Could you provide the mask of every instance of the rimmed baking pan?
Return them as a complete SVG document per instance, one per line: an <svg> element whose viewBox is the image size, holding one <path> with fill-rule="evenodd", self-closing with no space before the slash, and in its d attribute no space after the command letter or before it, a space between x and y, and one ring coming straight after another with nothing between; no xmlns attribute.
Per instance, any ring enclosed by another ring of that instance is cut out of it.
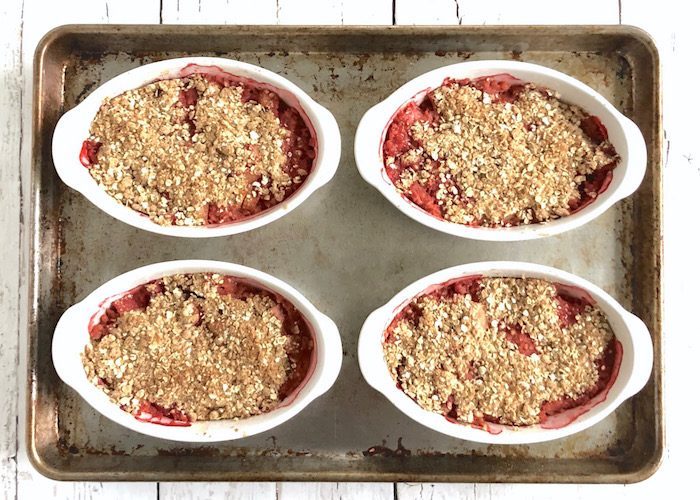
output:
<svg viewBox="0 0 700 500"><path fill-rule="evenodd" d="M663 430L661 342L661 128L658 54L648 35L635 28L620 26L296 27L238 26L94 26L64 26L49 33L37 48L35 69L30 254L28 437L29 457L42 474L65 480L263 480L519 482L635 482L654 473L663 453ZM656 359L652 377L645 389L600 423L582 433L550 443L513 446L480 445L437 434L408 419L362 380L355 354L358 334L365 316L415 279L451 265L494 259L532 261L568 270L597 284L644 321L652 332ZM50 360L51 337L59 314L102 282L140 265L178 258L203 258L234 262L258 268L292 284L336 321L343 337L344 364L334 388L297 417L274 430L239 441L191 446L138 435L101 417L57 378ZM536 62L567 73L598 90L642 129L649 153L648 171L640 190L585 227L538 241L507 243L468 241L435 232L405 217L359 177L352 155L354 130L363 112L408 80L433 68L459 61L502 58ZM213 55L251 62L288 77L336 115L343 138L343 154L336 178L291 214L257 231L205 242L156 236L116 222L59 181L50 158L52 130L62 113L73 107L102 82L142 63L185 55Z"/></svg>

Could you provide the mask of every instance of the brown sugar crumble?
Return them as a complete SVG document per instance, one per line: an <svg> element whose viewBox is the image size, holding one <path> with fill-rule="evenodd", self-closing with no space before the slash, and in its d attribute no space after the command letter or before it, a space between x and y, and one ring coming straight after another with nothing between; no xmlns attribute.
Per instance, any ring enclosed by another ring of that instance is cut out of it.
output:
<svg viewBox="0 0 700 500"><path fill-rule="evenodd" d="M273 91L238 82L223 82L203 73L185 77L158 81L105 100L90 126L90 136L83 146L81 160L100 187L119 202L145 215L159 225L197 226L237 221L270 208L288 198L307 178L315 157L315 146L310 131L297 110L289 106Z"/></svg>
<svg viewBox="0 0 700 500"><path fill-rule="evenodd" d="M116 403L140 420L167 425L180 425L199 420L240 419L271 411L299 386L309 370L313 341L306 322L291 303L271 293L242 283L231 277L206 273L171 275L132 290L110 304L89 330L92 340L82 357L88 379L103 390Z"/></svg>
<svg viewBox="0 0 700 500"><path fill-rule="evenodd" d="M555 284L544 280L527 278L468 278L413 299L397 316L386 331L383 345L386 362L399 388L426 410L442 414L458 422L481 426L485 422L496 422L508 425L523 426L541 423L550 415L584 403L602 391L611 380L614 361L612 353L615 340L606 316L597 306L561 294Z"/></svg>
<svg viewBox="0 0 700 500"><path fill-rule="evenodd" d="M434 216L456 223L473 226L496 227L543 222L569 215L589 204L607 187L619 158L607 136L607 131L598 118L589 115L579 107L562 101L556 93L516 79L508 75L496 75L475 80L448 80L440 87L429 92L421 104L410 103L397 113L389 126L384 146L384 161L387 174L402 194Z"/></svg>

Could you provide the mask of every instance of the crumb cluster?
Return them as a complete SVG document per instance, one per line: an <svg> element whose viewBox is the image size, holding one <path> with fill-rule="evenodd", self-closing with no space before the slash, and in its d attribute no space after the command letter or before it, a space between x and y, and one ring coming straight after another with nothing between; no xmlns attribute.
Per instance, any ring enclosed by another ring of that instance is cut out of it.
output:
<svg viewBox="0 0 700 500"><path fill-rule="evenodd" d="M475 295L457 293L447 296L428 294L415 299L407 306L415 313L401 317L389 328L384 345L385 358L392 375L403 391L425 409L450 416L461 422L472 423L486 419L510 425L530 425L540 422L540 412L545 403L567 398L576 399L595 385L599 377L599 369L612 369L598 364L613 335L606 317L598 307L586 305L571 324L563 324L560 320L556 286L547 281L525 278L483 278Z"/></svg>
<svg viewBox="0 0 700 500"><path fill-rule="evenodd" d="M175 408L190 420L239 419L267 412L276 407L285 396L286 383L300 367L292 354L310 348L311 339L285 330L285 317L279 302L269 293L247 293L243 296L220 292L225 280L221 275L201 273L163 277L162 284L147 285L152 293L147 307L134 309L119 315L101 338L92 341L83 354L84 367L90 381L101 388L126 411L137 414L144 403L154 404L166 409Z"/></svg>
<svg viewBox="0 0 700 500"><path fill-rule="evenodd" d="M251 214L279 203L306 178L308 171L296 163L300 155L292 132L281 122L274 104L280 100L272 91L259 91L256 101L243 95L248 91L243 84L223 86L196 73L189 77L158 81L137 89L131 90L105 101L91 124L89 141L96 145L95 162L89 169L92 176L106 192L123 204L146 215L158 224L191 226L208 224L208 215L217 211L231 211L230 218L234 219Z"/></svg>
<svg viewBox="0 0 700 500"><path fill-rule="evenodd" d="M412 198L418 197L417 190L431 197L436 206L435 214L447 220L465 225L504 226L541 222L569 215L581 196L581 187L586 185L587 177L599 170L612 168L618 161L618 156L607 139L599 143L587 135L580 123L589 116L580 108L562 101L552 92L527 84L520 89L512 100L499 99L471 85L452 82L433 90L428 97L435 120L419 119L410 126L411 147L395 156L385 155L386 170L395 172L397 188ZM598 193L592 190L585 195L594 198Z"/></svg>

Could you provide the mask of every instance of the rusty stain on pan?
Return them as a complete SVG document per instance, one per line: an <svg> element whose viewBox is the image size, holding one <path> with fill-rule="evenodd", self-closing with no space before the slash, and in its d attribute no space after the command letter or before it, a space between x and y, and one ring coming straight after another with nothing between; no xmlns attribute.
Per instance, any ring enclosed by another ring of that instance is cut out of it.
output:
<svg viewBox="0 0 700 500"><path fill-rule="evenodd" d="M27 426L28 455L41 473L62 480L266 480L516 482L635 482L650 476L659 465L664 448L661 348L661 128L658 54L649 36L635 28L618 26L298 27L240 26L64 26L49 33L38 46L35 59L33 128L32 235L29 256L29 380ZM600 285L647 323L654 335L656 364L648 387L596 427L561 441L528 446L486 446L443 437L407 419L363 382L355 358L357 334L365 315L411 281L444 267L488 258L537 261L575 272ZM226 260L257 267L289 281L334 318L342 331L346 361L338 381L329 393L276 431L236 442L202 446L162 441L135 434L101 417L58 380L50 362L50 343L54 325L62 310L109 278L139 265L168 259L197 257ZM410 78L443 64L489 58L512 58L544 64L573 75L599 90L640 126L647 140L650 168L639 192L585 228L542 241L507 244L461 241L432 231L405 218L359 178L351 153L354 129L363 112ZM181 55L213 55L236 58L264 66L291 79L336 114L343 134L343 158L336 178L285 219L250 233L208 241L178 241L141 232L112 220L60 183L53 169L49 145L56 120L104 81L139 64Z"/></svg>

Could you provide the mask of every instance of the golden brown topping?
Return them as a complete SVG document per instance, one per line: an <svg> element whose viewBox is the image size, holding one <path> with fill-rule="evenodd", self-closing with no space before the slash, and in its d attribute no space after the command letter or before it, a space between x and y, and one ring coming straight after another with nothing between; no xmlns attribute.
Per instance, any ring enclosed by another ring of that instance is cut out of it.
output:
<svg viewBox="0 0 700 500"><path fill-rule="evenodd" d="M117 403L130 413L138 413L142 403L152 403L167 409L174 406L192 420L238 419L267 412L276 407L285 395L280 391L297 366L289 352L310 348L299 343L312 341L300 335L285 335L278 302L268 293L245 294L242 298L219 292L225 277L208 274L171 275L163 279L163 290L152 295L146 308L132 310L119 315L106 334L86 348L82 359L89 380L100 387Z"/></svg>
<svg viewBox="0 0 700 500"><path fill-rule="evenodd" d="M222 87L198 74L187 78L158 81L107 100L103 104L91 125L90 141L101 144L97 153L97 162L88 169L100 186L123 204L146 215L159 225L206 225L209 208L216 207L223 210L233 207L243 213L254 212L257 205L270 206L283 200L294 181L289 172L299 173L294 166L285 169L286 161L293 161L297 157L288 154L283 147L291 132L283 126L273 110L253 100L242 100L243 86Z"/></svg>
<svg viewBox="0 0 700 500"><path fill-rule="evenodd" d="M471 423L488 416L506 424L529 425L540 422L540 411L544 403L582 396L597 383L599 376L597 364L613 336L606 318L597 306L585 306L570 326L561 326L556 288L552 283L538 279L512 278L484 278L477 297L459 294L441 298L432 293L413 300L412 304L419 312L419 319L401 318L389 332L389 338L384 344L385 357L392 375L404 392L425 409L446 415L451 408L457 421Z"/></svg>
<svg viewBox="0 0 700 500"><path fill-rule="evenodd" d="M385 162L387 168L396 170L398 165L410 165L400 173L396 186L405 193L410 193L415 183L431 194L445 219L466 225L503 226L541 222L571 214L570 204L581 198L579 188L586 180L586 176L619 160L609 142L594 143L581 128L581 120L587 116L581 108L561 101L552 93L528 83L513 102L494 99L491 95L472 86L452 82L434 90L431 97L438 119L436 124L425 121L414 122L410 134L417 145L396 157L387 155Z"/></svg>

